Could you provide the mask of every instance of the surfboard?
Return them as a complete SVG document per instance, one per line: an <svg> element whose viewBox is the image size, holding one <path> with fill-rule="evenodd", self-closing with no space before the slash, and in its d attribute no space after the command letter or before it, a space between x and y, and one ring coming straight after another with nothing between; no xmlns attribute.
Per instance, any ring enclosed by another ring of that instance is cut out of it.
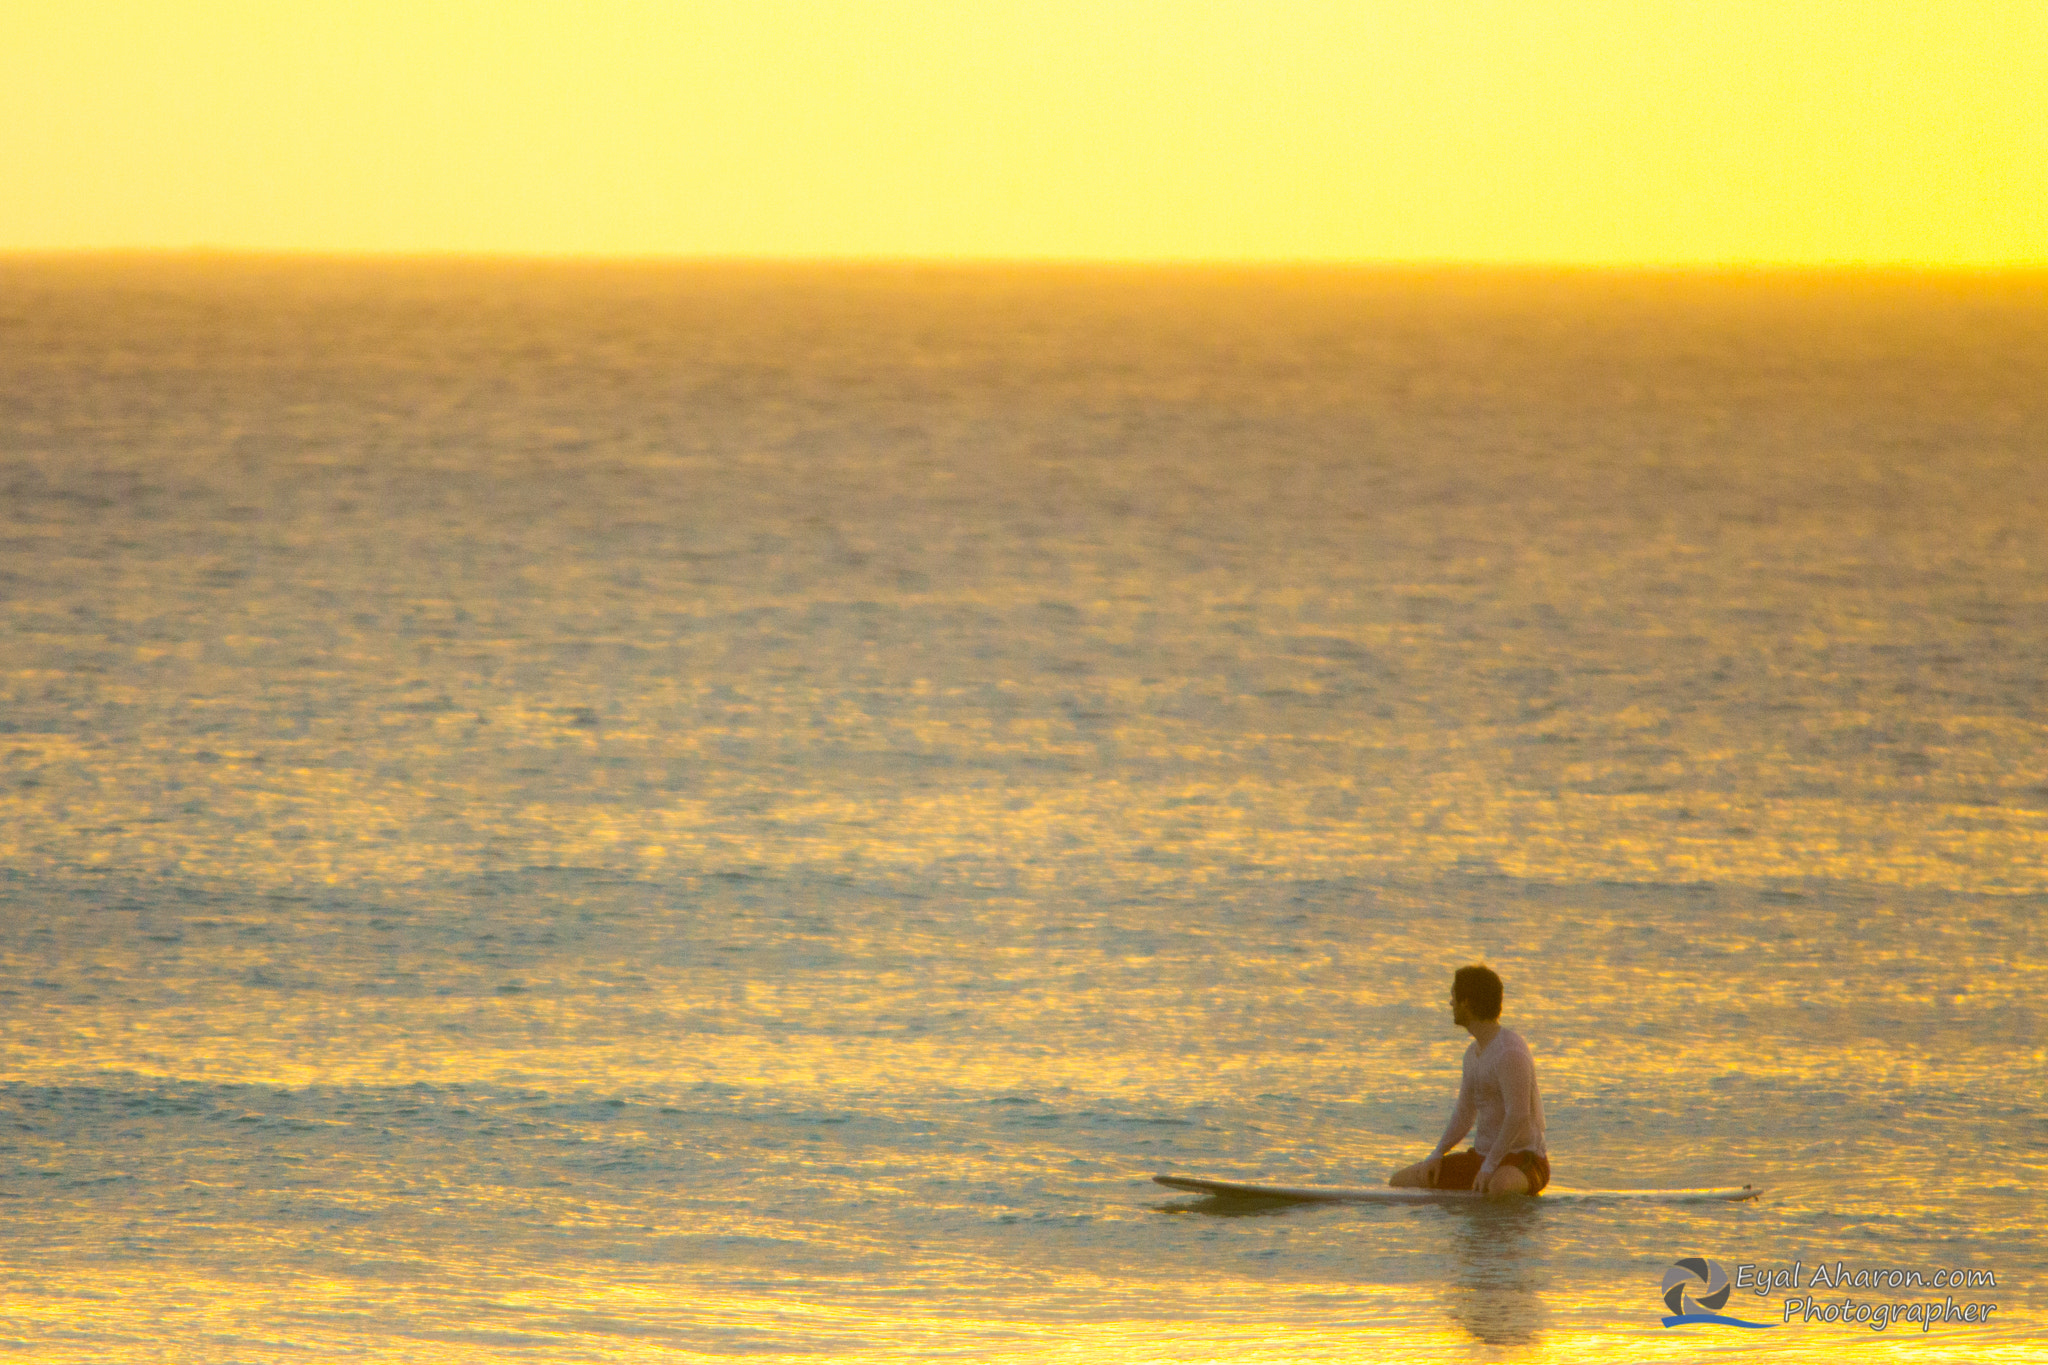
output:
<svg viewBox="0 0 2048 1365"><path fill-rule="evenodd" d="M1297 1186L1217 1180L1158 1174L1152 1180L1166 1187L1216 1198L1281 1202L1383 1204L1405 1205L1474 1202L1487 1197L1473 1191L1389 1187ZM1535 1197L1546 1203L1589 1203L1632 1202L1667 1204L1746 1201L1758 1198L1764 1191L1752 1184L1736 1188L1652 1189L1607 1190L1547 1188Z"/></svg>

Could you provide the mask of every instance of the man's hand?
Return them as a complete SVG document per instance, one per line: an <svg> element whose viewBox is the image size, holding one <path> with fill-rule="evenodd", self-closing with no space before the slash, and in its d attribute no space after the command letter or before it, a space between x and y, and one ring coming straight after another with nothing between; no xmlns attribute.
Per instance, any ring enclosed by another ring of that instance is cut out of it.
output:
<svg viewBox="0 0 2048 1365"><path fill-rule="evenodd" d="M1436 1153L1426 1159L1422 1165L1421 1175L1424 1186L1432 1189L1438 1186L1443 1158L1442 1153Z"/></svg>

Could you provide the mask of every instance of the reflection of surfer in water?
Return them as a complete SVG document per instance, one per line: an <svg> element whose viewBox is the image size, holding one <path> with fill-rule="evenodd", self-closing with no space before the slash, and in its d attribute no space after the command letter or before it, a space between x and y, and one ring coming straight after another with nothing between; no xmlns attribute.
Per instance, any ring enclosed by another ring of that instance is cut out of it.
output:
<svg viewBox="0 0 2048 1365"><path fill-rule="evenodd" d="M1463 1057L1462 1079L1455 1107L1434 1152L1423 1161L1394 1173L1389 1185L1454 1190L1474 1189L1495 1195L1539 1192L1549 1181L1550 1172L1544 1138L1544 1118L1531 1055L1523 1038L1499 1024L1503 993L1501 979L1486 966L1464 966L1455 973L1452 989L1453 1021L1474 1036ZM1463 1152L1450 1151L1477 1120L1473 1147Z"/></svg>

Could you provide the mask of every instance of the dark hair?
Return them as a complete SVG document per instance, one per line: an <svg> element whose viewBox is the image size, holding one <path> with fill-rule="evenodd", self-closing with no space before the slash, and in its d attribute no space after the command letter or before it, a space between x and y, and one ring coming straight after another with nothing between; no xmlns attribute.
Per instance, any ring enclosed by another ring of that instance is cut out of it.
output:
<svg viewBox="0 0 2048 1365"><path fill-rule="evenodd" d="M1453 998L1464 1000L1470 1007L1474 1016L1480 1019L1498 1019L1501 1012L1503 993L1502 982L1497 974L1484 965L1468 965L1458 969L1454 975Z"/></svg>

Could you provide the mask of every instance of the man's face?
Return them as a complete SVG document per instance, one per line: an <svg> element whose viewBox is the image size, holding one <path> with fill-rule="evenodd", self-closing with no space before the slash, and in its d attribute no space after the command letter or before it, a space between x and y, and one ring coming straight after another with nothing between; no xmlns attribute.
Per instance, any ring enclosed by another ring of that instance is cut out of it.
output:
<svg viewBox="0 0 2048 1365"><path fill-rule="evenodd" d="M1454 1024L1459 1027L1467 1027L1474 1021L1468 1003L1454 991L1451 998Z"/></svg>

